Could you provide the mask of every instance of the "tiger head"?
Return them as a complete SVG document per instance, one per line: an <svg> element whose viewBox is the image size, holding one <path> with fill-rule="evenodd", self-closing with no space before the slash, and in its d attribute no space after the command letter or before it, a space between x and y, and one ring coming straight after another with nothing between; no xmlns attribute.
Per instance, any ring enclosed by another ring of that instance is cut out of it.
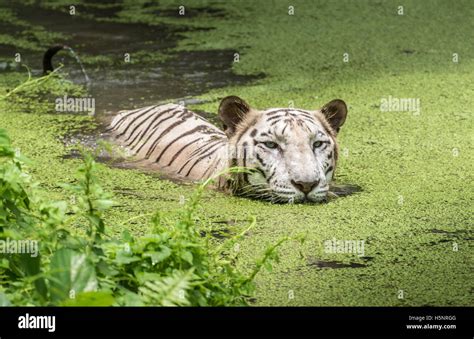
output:
<svg viewBox="0 0 474 339"><path fill-rule="evenodd" d="M326 200L338 157L337 135L346 118L347 112L346 104L341 100L334 100L315 111L290 108L273 108L264 111L251 108L245 101L234 95L223 99L219 108L219 115L231 149L230 166L248 167L248 171L236 173L230 184L235 194L282 203L287 202L317 202Z"/></svg>

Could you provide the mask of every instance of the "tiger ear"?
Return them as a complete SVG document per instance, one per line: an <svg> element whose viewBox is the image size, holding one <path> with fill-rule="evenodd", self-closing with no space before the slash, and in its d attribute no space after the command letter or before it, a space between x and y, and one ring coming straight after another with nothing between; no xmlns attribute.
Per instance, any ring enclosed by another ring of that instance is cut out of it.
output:
<svg viewBox="0 0 474 339"><path fill-rule="evenodd" d="M236 96L230 96L223 98L219 106L218 113L219 117L223 124L223 128L228 137L231 137L235 132L236 126L242 121L244 117L250 110L250 106L242 99Z"/></svg>
<svg viewBox="0 0 474 339"><path fill-rule="evenodd" d="M328 122L334 131L337 133L339 132L340 128L344 123L346 119L347 113L347 107L344 101L339 99L335 99L323 106L320 111L325 117Z"/></svg>

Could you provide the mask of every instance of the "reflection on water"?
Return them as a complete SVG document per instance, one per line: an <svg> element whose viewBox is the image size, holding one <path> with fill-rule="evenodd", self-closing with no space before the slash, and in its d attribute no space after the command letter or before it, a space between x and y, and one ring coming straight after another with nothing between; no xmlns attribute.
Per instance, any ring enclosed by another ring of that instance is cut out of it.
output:
<svg viewBox="0 0 474 339"><path fill-rule="evenodd" d="M233 85L241 85L262 78L263 74L249 76L233 74L232 67L235 50L216 50L185 52L173 52L183 32L199 29L183 26L131 24L99 21L56 11L44 9L37 6L25 6L11 2L10 6L21 20L43 27L50 32L61 33L69 38L59 39L54 43L68 45L73 49L72 53L59 52L53 59L53 65L65 64L61 71L76 83L88 85L89 93L95 98L97 118L106 120L117 111L167 101L176 101L205 93L212 89ZM0 46L0 56L9 58L20 49L22 56L22 61L32 69L34 75L41 75L42 52L23 50L14 46ZM2 23L2 33L16 35L18 27ZM1 63L0 72L12 70L10 65ZM114 10L108 14L114 16ZM125 58L126 53L130 58Z"/></svg>

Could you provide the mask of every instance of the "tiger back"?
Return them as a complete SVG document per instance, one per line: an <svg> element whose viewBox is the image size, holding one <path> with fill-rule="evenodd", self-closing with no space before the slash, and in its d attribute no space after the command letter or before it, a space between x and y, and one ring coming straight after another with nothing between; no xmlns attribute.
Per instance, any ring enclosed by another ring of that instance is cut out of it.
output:
<svg viewBox="0 0 474 339"><path fill-rule="evenodd" d="M228 144L228 138L223 132L203 118L180 105L171 104L155 105L134 110L120 111L112 121L109 130L116 141L130 151L137 160L148 166L155 167L169 176L178 179L197 181L208 178L217 172L224 169L227 165L225 154Z"/></svg>

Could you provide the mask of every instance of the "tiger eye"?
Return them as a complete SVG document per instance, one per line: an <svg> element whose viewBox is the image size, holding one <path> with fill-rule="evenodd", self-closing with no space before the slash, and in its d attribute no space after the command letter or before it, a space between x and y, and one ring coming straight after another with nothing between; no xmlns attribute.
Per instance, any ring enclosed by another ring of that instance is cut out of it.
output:
<svg viewBox="0 0 474 339"><path fill-rule="evenodd" d="M315 141L313 144L313 148L318 148L322 146L323 142L321 141Z"/></svg>
<svg viewBox="0 0 474 339"><path fill-rule="evenodd" d="M274 142L270 141L266 141L268 142L264 142L264 144L267 148L272 149L274 149L278 147L278 144Z"/></svg>

